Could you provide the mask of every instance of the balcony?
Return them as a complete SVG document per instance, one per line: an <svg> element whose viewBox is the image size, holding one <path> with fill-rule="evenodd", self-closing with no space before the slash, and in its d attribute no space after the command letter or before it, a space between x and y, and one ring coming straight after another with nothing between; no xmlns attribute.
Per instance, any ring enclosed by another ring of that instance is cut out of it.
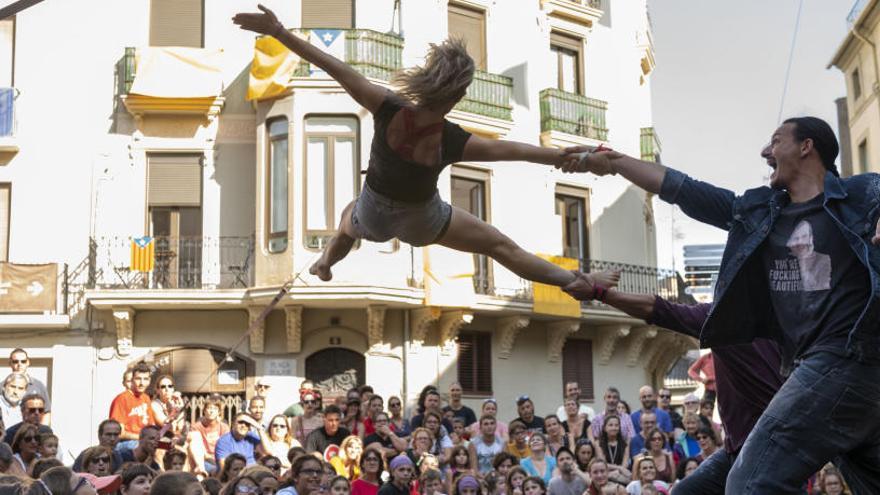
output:
<svg viewBox="0 0 880 495"><path fill-rule="evenodd" d="M134 241L125 237L102 237L91 239L88 269L85 286L90 289L132 289L136 290L189 289L209 290L217 289L247 288L253 285L254 237L154 237L152 251L141 258L145 271L140 271L136 261Z"/></svg>
<svg viewBox="0 0 880 495"><path fill-rule="evenodd" d="M383 33L367 29L350 29L344 30L344 45L336 49L341 48L342 53L334 53L332 41L329 45L317 42L318 46L342 59L360 73L367 77L384 81L389 81L394 73L402 68L402 62L403 38L393 34ZM314 72L309 63L303 60L297 66L293 73L293 77L310 77L318 73L317 68ZM293 32L311 41L313 37L317 35L316 31L334 31L328 30L294 29Z"/></svg>
<svg viewBox="0 0 880 495"><path fill-rule="evenodd" d="M15 109L15 100L17 99L19 92L16 88L8 87L2 87L0 90L0 152L11 153L15 153L19 151L18 143L16 138L17 128L17 117Z"/></svg>
<svg viewBox="0 0 880 495"><path fill-rule="evenodd" d="M607 102L564 91L554 88L548 88L540 92L540 106L542 141L545 146L550 142L557 145L557 141L564 145L571 144L592 144L606 141L608 136L606 121ZM575 139L554 136L554 133L563 133Z"/></svg>
<svg viewBox="0 0 880 495"><path fill-rule="evenodd" d="M603 14L603 2L609 0L541 0L542 9L548 14L581 24L588 28L592 28L593 24L599 20Z"/></svg>
<svg viewBox="0 0 880 495"><path fill-rule="evenodd" d="M660 163L661 144L654 127L646 127L641 129L640 139L641 159L645 161L656 162Z"/></svg>
<svg viewBox="0 0 880 495"><path fill-rule="evenodd" d="M222 50L187 47L126 47L122 56L116 63L116 95L120 97L126 108L131 114L137 117L147 114L193 114L213 117L219 113L224 103L222 73Z"/></svg>
<svg viewBox="0 0 880 495"><path fill-rule="evenodd" d="M512 79L505 76L477 70L465 96L454 108L460 111L501 120L512 121L512 107L510 103L513 85Z"/></svg>

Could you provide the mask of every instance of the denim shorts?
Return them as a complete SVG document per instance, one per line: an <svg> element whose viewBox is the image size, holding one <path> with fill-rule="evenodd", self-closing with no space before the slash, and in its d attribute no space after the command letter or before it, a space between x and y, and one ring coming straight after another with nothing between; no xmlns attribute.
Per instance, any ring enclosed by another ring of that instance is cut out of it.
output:
<svg viewBox="0 0 880 495"><path fill-rule="evenodd" d="M351 218L353 227L359 238L375 242L385 242L395 238L417 247L436 243L445 234L451 219L452 207L440 198L439 193L435 191L434 196L425 202L415 203L404 202L391 199L374 191L365 183L354 207Z"/></svg>

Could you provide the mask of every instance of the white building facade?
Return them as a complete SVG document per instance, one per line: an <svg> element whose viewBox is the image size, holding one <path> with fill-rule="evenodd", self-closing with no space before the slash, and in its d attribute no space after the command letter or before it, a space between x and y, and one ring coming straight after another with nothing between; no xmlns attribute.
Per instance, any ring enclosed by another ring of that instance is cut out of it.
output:
<svg viewBox="0 0 880 495"><path fill-rule="evenodd" d="M557 409L565 380L578 379L587 403L600 410L604 388L614 384L633 405L640 385L660 383L673 362L696 343L598 304L546 309L556 294L521 280L495 262L438 248L414 248L402 243L362 243L334 269L334 280L325 284L306 272L337 225L340 210L359 192L372 138L372 118L333 81L304 64L297 65L274 97L251 102L246 96L256 40L229 20L244 4L195 0L41 2L3 23L0 70L8 71L13 110L8 131L0 130L0 243L10 264L56 263L58 276L56 306L33 312L12 308L0 315L0 352L25 347L51 388L54 428L72 453L96 442L95 426L105 418L126 367L141 360L173 375L180 390L192 399L194 418L207 392L225 394L231 415L252 392L255 376L271 376L277 408L295 401L298 384L306 378L320 382L330 396L353 384L370 383L381 396L397 395L412 405L423 386L461 381L472 408L486 397L498 397L500 418L515 418L514 396L530 394L542 415ZM646 1L594 0L264 0L285 25L343 57L377 83L387 85L392 70L418 64L429 46L451 35L465 37L480 70L465 100L449 116L473 134L546 146L599 145L652 159L660 152L651 119L650 75L655 63ZM622 269L622 289L678 298L678 277L657 268L652 199L620 178L565 175L549 167L523 163L460 163L445 169L439 183L441 197L491 222L531 252L572 259L584 270ZM297 274L288 294L247 339L242 334L286 282ZM146 266L132 258L132 238L154 239ZM65 21L79 18L88 11L95 28Z"/></svg>

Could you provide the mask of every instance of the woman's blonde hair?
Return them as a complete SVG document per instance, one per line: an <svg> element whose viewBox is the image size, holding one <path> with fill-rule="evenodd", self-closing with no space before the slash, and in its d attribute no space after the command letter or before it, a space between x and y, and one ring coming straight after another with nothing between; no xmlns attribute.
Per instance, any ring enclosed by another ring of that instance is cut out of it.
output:
<svg viewBox="0 0 880 495"><path fill-rule="evenodd" d="M461 39L450 38L440 44L431 44L424 65L401 71L394 76L392 83L398 87L397 93L420 106L431 108L455 103L463 97L473 78L475 67L474 61L468 54L464 43Z"/></svg>

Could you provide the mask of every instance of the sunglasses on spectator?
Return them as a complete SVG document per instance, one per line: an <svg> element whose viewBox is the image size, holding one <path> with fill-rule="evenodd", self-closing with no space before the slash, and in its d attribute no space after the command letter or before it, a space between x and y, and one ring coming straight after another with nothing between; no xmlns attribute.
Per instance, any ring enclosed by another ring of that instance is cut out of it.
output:
<svg viewBox="0 0 880 495"><path fill-rule="evenodd" d="M12 359L10 360L12 364L26 364L28 361L28 359L18 360Z"/></svg>
<svg viewBox="0 0 880 495"><path fill-rule="evenodd" d="M239 425L249 425L251 424L247 421L243 420L240 420L236 422Z"/></svg>
<svg viewBox="0 0 880 495"><path fill-rule="evenodd" d="M697 438L698 440L709 439L710 437L706 435L697 435Z"/></svg>
<svg viewBox="0 0 880 495"><path fill-rule="evenodd" d="M658 396L661 398L671 398L671 394L659 394Z"/></svg>
<svg viewBox="0 0 880 495"><path fill-rule="evenodd" d="M97 463L102 463L106 464L110 462L110 457L108 456L104 456L100 457L94 458L92 462Z"/></svg>
<svg viewBox="0 0 880 495"><path fill-rule="evenodd" d="M171 384L162 384L164 385L159 385L159 388L162 389L173 389L175 385Z"/></svg>
<svg viewBox="0 0 880 495"><path fill-rule="evenodd" d="M269 388L272 386L265 384L258 384L257 383L256 388Z"/></svg>
<svg viewBox="0 0 880 495"><path fill-rule="evenodd" d="M45 412L45 408L27 408L27 412L32 413L38 413L42 414Z"/></svg>
<svg viewBox="0 0 880 495"><path fill-rule="evenodd" d="M30 436L26 436L22 437L22 441L25 442L35 442L39 440L39 436L35 436L29 435Z"/></svg>
<svg viewBox="0 0 880 495"><path fill-rule="evenodd" d="M401 404L398 402L391 402L387 405L391 408L392 407L400 407Z"/></svg>
<svg viewBox="0 0 880 495"><path fill-rule="evenodd" d="M313 400L307 400L302 402L304 403L302 404L309 405L316 405L317 403L317 401Z"/></svg>

